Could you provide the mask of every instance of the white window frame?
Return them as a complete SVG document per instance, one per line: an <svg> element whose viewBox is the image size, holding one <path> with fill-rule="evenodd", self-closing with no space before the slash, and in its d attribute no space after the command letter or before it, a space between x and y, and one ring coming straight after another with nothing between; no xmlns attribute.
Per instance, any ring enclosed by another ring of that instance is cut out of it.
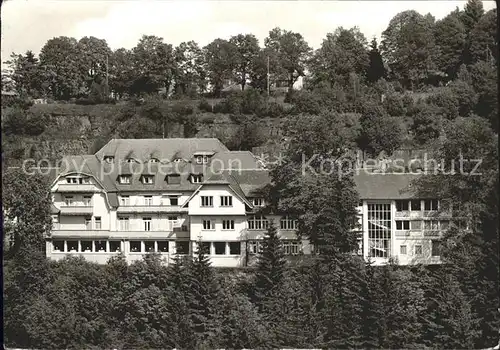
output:
<svg viewBox="0 0 500 350"><path fill-rule="evenodd" d="M73 206L75 205L74 196L70 195L72 196L64 196L64 200L65 206Z"/></svg>
<svg viewBox="0 0 500 350"><path fill-rule="evenodd" d="M220 206L223 207L232 207L233 205L233 200L232 202L233 197L231 196L220 196Z"/></svg>
<svg viewBox="0 0 500 350"><path fill-rule="evenodd" d="M130 206L130 196L128 195L122 195L124 196L120 196L120 206Z"/></svg>
<svg viewBox="0 0 500 350"><path fill-rule="evenodd" d="M297 230L298 228L298 220L290 217L289 216L285 216L280 219L280 229L283 230Z"/></svg>
<svg viewBox="0 0 500 350"><path fill-rule="evenodd" d="M203 219L202 222L202 230L205 231L211 231L215 230L215 222L213 220L209 219Z"/></svg>
<svg viewBox="0 0 500 350"><path fill-rule="evenodd" d="M122 184L130 184L131 182L131 176L127 175L120 175L119 178L119 183Z"/></svg>
<svg viewBox="0 0 500 350"><path fill-rule="evenodd" d="M247 251L251 254L261 254L263 250L262 240L252 240L247 242Z"/></svg>
<svg viewBox="0 0 500 350"><path fill-rule="evenodd" d="M400 255L407 255L407 245L400 245Z"/></svg>
<svg viewBox="0 0 500 350"><path fill-rule="evenodd" d="M200 196L200 207L213 207L213 196ZM207 202L207 204L204 204L204 202Z"/></svg>
<svg viewBox="0 0 500 350"><path fill-rule="evenodd" d="M423 254L423 246L420 244L414 246L414 254L417 256L422 256ZM419 248L420 252L420 253L417 252L417 248Z"/></svg>
<svg viewBox="0 0 500 350"><path fill-rule="evenodd" d="M102 218L100 217L94 217L94 222L95 230L102 230Z"/></svg>
<svg viewBox="0 0 500 350"><path fill-rule="evenodd" d="M253 198L252 202L254 207L263 207L265 204L264 199L259 197L260 198Z"/></svg>
<svg viewBox="0 0 500 350"><path fill-rule="evenodd" d="M145 195L144 198L144 206L152 206L153 204L153 196L151 195Z"/></svg>
<svg viewBox="0 0 500 350"><path fill-rule="evenodd" d="M269 227L269 220L263 216L250 216L248 220L247 221L247 225L249 230L267 230Z"/></svg>
<svg viewBox="0 0 500 350"><path fill-rule="evenodd" d="M143 222L143 228L145 232L149 232L152 231L152 218L150 217L144 217L142 218Z"/></svg>
<svg viewBox="0 0 500 350"><path fill-rule="evenodd" d="M130 229L130 221L129 217L120 217L118 218L119 226L119 230L122 231L129 231Z"/></svg>
<svg viewBox="0 0 500 350"><path fill-rule="evenodd" d="M154 176L149 175L145 175L143 176L142 177L142 183L145 184L154 184Z"/></svg>
<svg viewBox="0 0 500 350"><path fill-rule="evenodd" d="M227 231L236 229L235 228L235 221L231 219L225 219L227 220L222 220L222 230L227 230Z"/></svg>
<svg viewBox="0 0 500 350"><path fill-rule="evenodd" d="M84 195L83 198L83 205L86 206L92 206L92 196L90 195Z"/></svg>
<svg viewBox="0 0 500 350"><path fill-rule="evenodd" d="M424 211L435 211L439 210L439 200L435 199L426 199L428 200L424 200ZM426 204L429 203L429 205L430 209L426 209ZM433 207L432 203L436 202L435 210Z"/></svg>
<svg viewBox="0 0 500 350"><path fill-rule="evenodd" d="M302 245L302 242L298 240L282 240L283 250L284 254L287 255L296 255L300 254L301 249Z"/></svg>
<svg viewBox="0 0 500 350"><path fill-rule="evenodd" d="M202 175L198 174L192 174L191 177L191 183L202 183Z"/></svg>

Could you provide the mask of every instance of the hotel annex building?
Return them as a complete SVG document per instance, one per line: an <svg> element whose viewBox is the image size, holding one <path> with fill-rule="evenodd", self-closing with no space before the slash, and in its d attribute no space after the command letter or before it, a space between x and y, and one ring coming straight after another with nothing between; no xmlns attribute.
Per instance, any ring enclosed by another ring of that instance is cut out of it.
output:
<svg viewBox="0 0 500 350"><path fill-rule="evenodd" d="M177 255L194 254L198 240L207 248L213 266L228 267L252 266L269 223L273 220L283 242L285 254L292 256L311 253L312 247L306 239L298 240L296 235L297 219L286 215L258 215L259 210L266 205L261 189L270 182L269 172L260 160L249 151L230 151L217 139L180 139L114 139L93 155L71 156L65 158L51 186L53 230L46 236L46 251L49 258L58 260L68 255L80 255L93 262L102 263L121 252L128 262L140 259L148 252L160 253L168 264ZM404 174L378 174L361 171L354 179L361 199L358 209L361 229L359 253L378 264L386 263L391 257L401 264L439 263L440 234L448 227L449 219L440 209L440 201L432 198L413 198L407 189L414 175Z"/></svg>

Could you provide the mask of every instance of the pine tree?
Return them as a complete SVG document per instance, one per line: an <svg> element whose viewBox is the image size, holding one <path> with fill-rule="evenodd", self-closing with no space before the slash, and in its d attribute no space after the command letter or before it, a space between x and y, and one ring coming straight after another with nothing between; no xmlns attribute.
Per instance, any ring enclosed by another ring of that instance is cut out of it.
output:
<svg viewBox="0 0 500 350"><path fill-rule="evenodd" d="M377 81L381 78L385 78L387 74L384 65L381 54L378 48L376 38L373 39L370 45L371 49L369 52L369 65L367 69L366 76L368 81L373 83Z"/></svg>
<svg viewBox="0 0 500 350"><path fill-rule="evenodd" d="M284 280L286 271L286 266L287 262L284 253L282 243L277 233L277 230L273 222L271 222L262 243L262 252L259 256L258 259L255 283L255 295L258 303L262 304L275 290L281 286Z"/></svg>
<svg viewBox="0 0 500 350"><path fill-rule="evenodd" d="M190 284L189 307L189 313L197 340L197 347L214 347L209 343L214 340L217 326L216 323L218 314L215 303L218 291L218 285L209 258L199 240L194 259L189 265L189 280Z"/></svg>

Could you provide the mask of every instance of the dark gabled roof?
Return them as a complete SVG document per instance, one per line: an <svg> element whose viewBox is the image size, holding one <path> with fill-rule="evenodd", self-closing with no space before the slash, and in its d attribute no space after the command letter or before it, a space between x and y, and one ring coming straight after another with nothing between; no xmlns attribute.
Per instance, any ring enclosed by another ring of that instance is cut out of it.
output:
<svg viewBox="0 0 500 350"><path fill-rule="evenodd" d="M237 170L258 169L262 167L261 163L258 160L251 152L247 151L227 151L225 152L220 152L216 154L212 157L211 164L213 164L213 168L219 170Z"/></svg>
<svg viewBox="0 0 500 350"><path fill-rule="evenodd" d="M217 138L170 138L168 139L112 139L95 154L98 159L102 160L104 156L113 156L119 160L123 160L132 155L136 159L142 162L149 160L154 152L155 157L161 161L170 161L175 158L192 159L193 152L200 151L223 152L229 150Z"/></svg>
<svg viewBox="0 0 500 350"><path fill-rule="evenodd" d="M258 196L262 195L262 190L266 185L270 184L271 180L268 170L258 169L250 170L232 171L231 174L232 176L239 185L246 197Z"/></svg>
<svg viewBox="0 0 500 350"><path fill-rule="evenodd" d="M409 174L398 174L370 173L361 169L354 177L356 187L361 199L372 199L376 200L393 199L409 199L413 197L414 193L412 189L411 182L417 179L420 176Z"/></svg>

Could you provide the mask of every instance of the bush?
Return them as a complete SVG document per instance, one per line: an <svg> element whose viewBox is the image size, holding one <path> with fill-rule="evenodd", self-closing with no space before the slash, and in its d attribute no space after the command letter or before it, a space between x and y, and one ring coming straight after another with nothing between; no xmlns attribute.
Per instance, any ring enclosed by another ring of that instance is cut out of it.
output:
<svg viewBox="0 0 500 350"><path fill-rule="evenodd" d="M205 99L202 99L199 104L198 107L199 110L203 112L213 112L214 110L213 106Z"/></svg>

